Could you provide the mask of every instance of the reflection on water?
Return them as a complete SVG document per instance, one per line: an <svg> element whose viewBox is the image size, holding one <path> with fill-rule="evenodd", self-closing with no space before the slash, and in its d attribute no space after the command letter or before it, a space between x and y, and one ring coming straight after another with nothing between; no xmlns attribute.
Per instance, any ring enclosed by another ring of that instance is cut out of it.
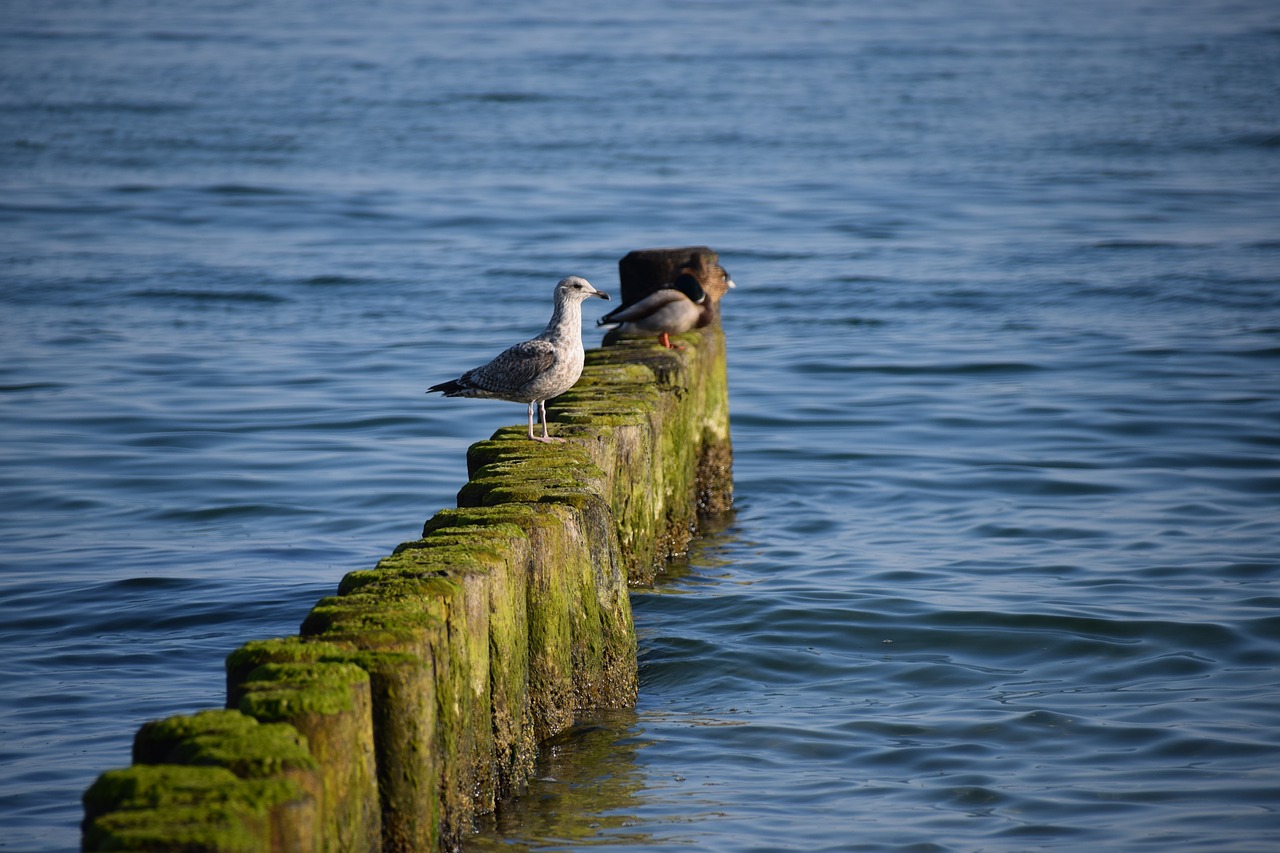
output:
<svg viewBox="0 0 1280 853"><path fill-rule="evenodd" d="M648 848L661 843L680 843L680 828L720 814L723 804L717 802L709 790L691 792L685 788L688 778L677 771L656 774L645 750L673 743L672 731L744 725L743 721L715 714L664 708L661 688L652 672L664 666L688 667L683 655L668 656L652 638L662 617L637 618L642 695L637 709L599 710L584 715L572 728L544 744L532 781L524 794L501 803L497 813L481 819L477 834L464 840L466 851L559 849L567 845ZM651 597L698 594L700 587L720 583L730 563L721 550L737 538L732 526L736 514L732 511L702 521L700 534L687 555L670 560L651 585L633 592L633 602Z"/></svg>
<svg viewBox="0 0 1280 853"><path fill-rule="evenodd" d="M569 845L647 848L660 842L648 824L666 834L672 826L694 822L718 805L667 787L688 781L678 773L655 777L645 753L671 730L739 725L738 721L709 714L662 709L660 691L649 675L662 653L649 640L656 627L651 620L637 619L642 695L637 709L599 710L584 715L574 727L543 745L532 781L524 794L501 803L497 813L481 819L477 834L464 840L466 851L507 850L543 850ZM655 596L696 594L700 585L718 583L716 575L730 566L720 550L737 537L732 528L734 511L702 520L699 538L691 543L689 555L669 561L651 586L633 592L633 601Z"/></svg>
<svg viewBox="0 0 1280 853"><path fill-rule="evenodd" d="M603 834L620 843L643 845L650 840L632 815L638 797L642 796L646 781L643 768L637 765L636 755L646 744L635 710L598 711L542 746L534 777L523 795L504 801L496 813L481 820L478 834L465 840L466 851L506 850L537 850L569 844L586 845L601 842Z"/></svg>

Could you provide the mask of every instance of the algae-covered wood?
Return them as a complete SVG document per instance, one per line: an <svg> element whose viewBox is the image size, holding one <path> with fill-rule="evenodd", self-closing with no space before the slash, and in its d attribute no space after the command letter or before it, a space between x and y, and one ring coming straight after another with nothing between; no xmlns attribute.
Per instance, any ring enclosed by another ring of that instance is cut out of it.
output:
<svg viewBox="0 0 1280 853"><path fill-rule="evenodd" d="M653 340L624 339L615 346L590 351L579 385L547 406L564 444L529 443L521 427L505 428L470 448L457 508L442 510L425 523L421 537L401 544L373 566L348 572L333 595L316 602L294 637L248 641L227 658L226 708L145 724L135 740L134 767L104 774L86 796L85 849L299 850L358 849L417 851L456 847L476 818L526 786L539 743L565 731L593 709L631 707L637 692L636 643L628 589L649 582L662 563L685 550L703 515L726 510L733 499L724 334L714 325L672 338L682 349L665 349ZM644 261L670 266L658 253Z"/></svg>

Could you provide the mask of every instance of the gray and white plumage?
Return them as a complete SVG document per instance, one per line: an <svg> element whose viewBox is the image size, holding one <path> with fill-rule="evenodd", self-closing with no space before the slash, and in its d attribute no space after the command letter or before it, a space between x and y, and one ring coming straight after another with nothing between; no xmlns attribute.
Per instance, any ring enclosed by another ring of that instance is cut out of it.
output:
<svg viewBox="0 0 1280 853"><path fill-rule="evenodd" d="M673 348L668 335L682 333L708 325L718 317L718 301L735 284L723 267L716 265L710 270L699 256L692 264L681 269L674 282L648 294L638 301L620 306L597 321L598 326L614 326L617 332L639 334L658 334L660 343L665 347Z"/></svg>
<svg viewBox="0 0 1280 853"><path fill-rule="evenodd" d="M618 331L626 333L656 333L679 334L695 328L702 311L701 306L707 298L705 291L691 275L683 274L671 286L658 289L636 302L622 306L599 319L596 324L602 326L617 324Z"/></svg>
<svg viewBox="0 0 1280 853"><path fill-rule="evenodd" d="M596 289L584 278L569 275L555 286L553 314L544 331L536 337L508 348L488 363L465 372L456 379L432 386L427 393L438 391L449 397L469 397L495 399L528 403L528 435L530 439L546 442L561 441L548 435L544 401L564 393L576 383L582 372L585 356L581 334L581 305L585 299L595 296L608 300L608 294ZM535 437L533 427L535 406L540 414L542 437Z"/></svg>

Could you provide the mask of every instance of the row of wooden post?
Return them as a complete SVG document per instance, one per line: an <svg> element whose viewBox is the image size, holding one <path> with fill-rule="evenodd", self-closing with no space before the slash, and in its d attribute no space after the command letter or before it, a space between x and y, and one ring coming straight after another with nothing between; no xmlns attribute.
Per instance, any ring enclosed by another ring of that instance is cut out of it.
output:
<svg viewBox="0 0 1280 853"><path fill-rule="evenodd" d="M422 537L402 544L372 568L348 573L334 595L317 602L294 636L247 642L228 657L226 707L148 723L136 733L131 767L105 772L85 794L84 850L290 851L425 851L456 848L477 816L522 789L533 769L538 745L593 709L631 706L636 696L636 643L628 587L649 582L666 558L685 549L701 515L728 509L732 492L724 336L717 325L681 337L682 350L662 350L649 341L628 341L591 351L579 385L547 406L564 445L529 442L522 426L504 429L468 450L469 477L454 509L442 510L425 524ZM697 248L633 253L620 265L634 286L637 253L655 280L684 253L711 251Z"/></svg>

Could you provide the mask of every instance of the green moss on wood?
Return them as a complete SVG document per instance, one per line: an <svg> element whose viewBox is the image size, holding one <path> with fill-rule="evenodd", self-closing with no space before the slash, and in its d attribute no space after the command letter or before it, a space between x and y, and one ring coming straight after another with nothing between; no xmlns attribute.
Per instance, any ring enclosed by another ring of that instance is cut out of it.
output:
<svg viewBox="0 0 1280 853"><path fill-rule="evenodd" d="M508 556L527 546L527 537L522 529L515 524L505 523L497 523L483 527L457 528L438 528L422 538L401 543L394 549L393 554L399 554L406 551L428 548L438 548L461 547L469 549L478 548Z"/></svg>
<svg viewBox="0 0 1280 853"><path fill-rule="evenodd" d="M305 640L297 636L249 641L228 655L225 662L227 681L227 708L234 708L238 705L242 684L253 670L264 664L273 663L312 663L322 661L342 661L348 657L350 650L339 645Z"/></svg>
<svg viewBox="0 0 1280 853"><path fill-rule="evenodd" d="M353 664L335 662L309 661L264 664L251 671L243 686L243 696L238 705L240 711L261 721L282 721L304 714L330 715L351 712L354 708L353 685L367 689L368 673Z"/></svg>
<svg viewBox="0 0 1280 853"><path fill-rule="evenodd" d="M288 724L263 724L237 711L209 709L190 716L179 716L144 724L135 737L134 758L136 763L171 763L225 767L244 779L267 778L298 770L315 770L316 764L307 747L305 738Z"/></svg>
<svg viewBox="0 0 1280 853"><path fill-rule="evenodd" d="M285 724L267 724L244 734L212 734L195 736L180 743L172 753L172 760L178 763L221 766L226 767L243 778L267 778L297 770L314 770L317 766L306 745L305 740L293 727Z"/></svg>
<svg viewBox="0 0 1280 853"><path fill-rule="evenodd" d="M234 710L207 710L191 715L175 716L143 724L135 735L133 749L133 762L141 764L155 764L172 763L172 754L175 748L185 740L199 736L248 734L259 726L257 721Z"/></svg>
<svg viewBox="0 0 1280 853"><path fill-rule="evenodd" d="M487 573L504 564L509 556L498 546L490 547L482 542L476 542L469 547L462 543L451 544L442 542L419 541L418 547L397 549L393 554L380 560L373 569L350 572L343 578L339 588L341 595L349 595L370 585L399 578L424 580L437 577L448 577L464 573Z"/></svg>
<svg viewBox="0 0 1280 853"><path fill-rule="evenodd" d="M317 761L323 793L322 834L325 850L376 850L381 844L381 810L378 798L369 673L350 662L315 662L266 663L253 670L242 685L238 710L261 721L288 723L305 735L310 750Z"/></svg>
<svg viewBox="0 0 1280 853"><path fill-rule="evenodd" d="M360 652L355 659L370 673L373 701L379 791L382 797L383 852L435 850L439 844L441 816L440 786L442 776L436 739L437 734L435 670L431 663L414 654L390 652Z"/></svg>
<svg viewBox="0 0 1280 853"><path fill-rule="evenodd" d="M331 765L338 742L369 740L369 735L327 733L316 721L364 718L376 750L384 850L425 850L458 844L476 812L493 808L494 797L518 791L533 768L534 741L563 731L584 708L632 704L636 690L635 642L626 584L647 582L665 559L685 549L701 515L728 510L733 497L723 334L715 327L678 337L685 350L665 350L647 336L590 353L579 385L548 406L552 433L569 441L549 446L527 441L523 424L504 428L468 450L469 479L458 494L458 508L442 511L425 523L422 538L403 543L373 567L348 573L335 596L318 601L294 637L248 643L227 658L228 701L271 723L233 711L211 712L144 725L134 744L139 768L177 761L200 780L171 783L172 802L129 793L111 779L86 798L86 841L155 849L307 849L306 838L280 841L280 809L341 798L320 784L313 753ZM273 836L263 848L263 804L243 789L286 782L300 798L270 808ZM151 837L134 832L148 822L119 816L145 814L165 830ZM333 823L316 843L333 846L342 828Z"/></svg>
<svg viewBox="0 0 1280 853"><path fill-rule="evenodd" d="M82 851L139 851L159 853L269 853L272 849L270 830L262 818L245 809L222 804L200 804L194 806L117 811L105 814L87 823L82 838Z"/></svg>
<svg viewBox="0 0 1280 853"><path fill-rule="evenodd" d="M492 808L495 786L489 684L488 627L488 600L483 586L488 564L442 576L413 574L425 564L419 550L405 550L383 570L349 593L322 600L303 623L303 634L367 647L373 634L378 644L395 635L433 666L436 731L432 746L439 754L441 809L440 834L443 839L457 839L470 830L478 801L482 808Z"/></svg>
<svg viewBox="0 0 1280 853"><path fill-rule="evenodd" d="M243 780L225 768L212 766L168 765L140 765L104 772L84 794L85 816L90 818L114 810L139 810L214 803L243 805L263 814L278 804L306 797L306 792L293 781L283 779Z"/></svg>
<svg viewBox="0 0 1280 853"><path fill-rule="evenodd" d="M362 648L382 648L394 643L394 637L403 635L406 631L413 632L440 628L443 624L439 616L415 606L411 603L396 607L396 598L366 594L353 594L324 598L314 606L302 623L300 631L304 637L316 637L335 642L351 642ZM386 634L387 640L372 640L367 644L357 642L361 633L373 635ZM385 580L381 576L376 581Z"/></svg>
<svg viewBox="0 0 1280 853"><path fill-rule="evenodd" d="M579 507L599 497L599 489L589 486L575 486L567 483L562 479L552 479L514 478L472 481L458 493L459 506L489 506L510 503L556 503Z"/></svg>
<svg viewBox="0 0 1280 853"><path fill-rule="evenodd" d="M605 349L592 349L587 352L582 376L572 390L588 387L601 388L599 393L617 397L616 389L632 386L648 387L652 385L655 377L652 371L647 366L631 361L614 359L615 353Z"/></svg>
<svg viewBox="0 0 1280 853"><path fill-rule="evenodd" d="M181 765L138 765L102 774L85 794L84 850L191 849L234 849L251 835L255 847L243 849L311 850L313 839L304 825L314 819L315 799L296 782L286 779L242 780L223 767Z"/></svg>

